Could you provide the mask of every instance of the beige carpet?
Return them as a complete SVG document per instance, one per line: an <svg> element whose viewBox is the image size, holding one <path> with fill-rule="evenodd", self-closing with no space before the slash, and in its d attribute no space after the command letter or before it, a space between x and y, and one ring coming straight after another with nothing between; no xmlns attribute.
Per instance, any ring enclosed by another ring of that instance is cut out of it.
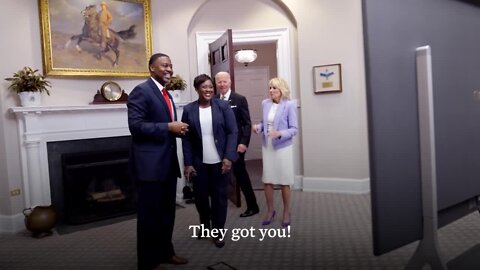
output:
<svg viewBox="0 0 480 270"><path fill-rule="evenodd" d="M193 204L178 209L175 229L174 242L177 254L188 258L190 263L183 266L166 265L168 269L207 269L208 266L222 261L240 270L263 269L267 270L300 269L403 269L418 243L413 243L382 256L376 257L372 255L372 243L369 195L351 195L331 194L296 191L292 192L292 222L290 237L283 238L273 237L260 241L259 229L266 228L281 232L280 219L276 218L272 225L264 227L260 225L265 210L263 194L258 190L256 193L261 209L260 215L244 218L238 218L243 209L230 206L226 226L228 230L226 245L222 250L217 248L208 240L198 240L193 237L188 225L197 224L198 217ZM26 233L0 235L0 269L136 269L135 235L136 225L135 218L113 224L62 235L57 234L41 239L33 239ZM473 213L439 230L439 244L446 260L450 260L480 242L480 221L478 213ZM232 241L230 231L235 228L253 229L256 236ZM281 210L280 192L275 192L276 210Z"/></svg>
<svg viewBox="0 0 480 270"><path fill-rule="evenodd" d="M246 163L246 167L250 177L252 185L253 190L263 190L263 186L262 177L263 171L262 159L256 159L254 160L247 160Z"/></svg>

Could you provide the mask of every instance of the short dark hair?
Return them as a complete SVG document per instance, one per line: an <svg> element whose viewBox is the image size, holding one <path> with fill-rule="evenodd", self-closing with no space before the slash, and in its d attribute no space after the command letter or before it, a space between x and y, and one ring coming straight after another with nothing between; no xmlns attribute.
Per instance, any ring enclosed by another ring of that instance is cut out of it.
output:
<svg viewBox="0 0 480 270"><path fill-rule="evenodd" d="M149 66L153 64L158 58L162 57L166 57L170 58L169 57L167 54L161 53L158 53L154 54L151 56L148 65L149 63Z"/></svg>
<svg viewBox="0 0 480 270"><path fill-rule="evenodd" d="M206 81L209 80L213 82L210 76L206 74L202 74L195 77L194 82L194 88L198 90L201 84L202 84Z"/></svg>

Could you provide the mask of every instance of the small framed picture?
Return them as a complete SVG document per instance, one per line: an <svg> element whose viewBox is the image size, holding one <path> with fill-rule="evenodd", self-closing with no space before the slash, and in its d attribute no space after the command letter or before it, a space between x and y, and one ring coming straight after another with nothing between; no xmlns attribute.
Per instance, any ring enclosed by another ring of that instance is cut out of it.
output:
<svg viewBox="0 0 480 270"><path fill-rule="evenodd" d="M332 92L341 92L342 90L341 68L341 64L332 64L328 65L314 66L313 68L314 90L315 95L316 94Z"/></svg>

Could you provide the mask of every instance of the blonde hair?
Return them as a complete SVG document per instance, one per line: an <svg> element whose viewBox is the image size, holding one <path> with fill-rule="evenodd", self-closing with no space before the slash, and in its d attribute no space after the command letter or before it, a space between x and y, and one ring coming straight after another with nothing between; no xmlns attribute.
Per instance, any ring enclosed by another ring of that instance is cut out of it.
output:
<svg viewBox="0 0 480 270"><path fill-rule="evenodd" d="M275 77L276 78L272 78L269 82L269 87L274 87L280 90L281 94L282 94L282 98L289 100L290 100L290 92L288 84L285 80L281 78Z"/></svg>

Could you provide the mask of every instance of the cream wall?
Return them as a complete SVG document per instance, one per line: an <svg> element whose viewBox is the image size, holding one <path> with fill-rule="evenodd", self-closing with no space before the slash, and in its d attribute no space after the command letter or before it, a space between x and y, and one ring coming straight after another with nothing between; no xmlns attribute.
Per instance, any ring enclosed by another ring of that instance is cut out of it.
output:
<svg viewBox="0 0 480 270"><path fill-rule="evenodd" d="M9 185L7 177L6 158L7 158L6 151L5 143L4 145L5 140L4 121L4 117L0 117L0 213L5 213L7 209L10 209L11 205L8 194L8 192L1 192L4 191L9 191ZM3 99L3 90L0 94L0 111L4 112L3 111L2 103Z"/></svg>
<svg viewBox="0 0 480 270"><path fill-rule="evenodd" d="M171 56L175 72L185 76L190 89L183 94L190 97L192 79L196 74L195 31L217 31L229 28L250 29L288 27L291 31L294 71L292 86L301 102L301 120L303 128L300 134L303 144L303 158L304 183L312 190L322 190L322 184L346 180L349 184L368 178L368 170L364 70L363 63L363 44L360 1L352 0L294 0L274 1L286 4L296 21L288 20L288 13L269 0L256 1L212 0L183 0L180 6L177 1L157 0L151 1L152 19L152 37L154 52L163 51ZM28 0L9 1L0 10L0 22L2 27L0 78L4 78L25 65L41 68L42 64L37 1ZM1 133L0 162L0 220L16 215L24 208L22 196L10 197L9 190L22 187L16 122L7 109L18 105L16 97L6 93L6 81L0 80ZM96 78L81 79L52 78L52 95L45 98L44 105L71 105L88 104L99 87L104 81L112 78ZM312 95L312 66L330 63L342 63L343 73L343 94ZM141 80L114 78L128 92ZM217 8L222 11L233 11L208 13L204 7ZM251 2L256 9L248 8L247 2ZM250 16L237 16L246 13Z"/></svg>
<svg viewBox="0 0 480 270"><path fill-rule="evenodd" d="M17 127L14 116L8 112L8 108L20 105L17 96L7 92L8 83L2 78L11 77L13 73L25 66L30 66L42 70L42 63L38 6L37 1L25 0L11 1L0 9L0 22L2 26L2 48L0 54L2 61L0 68L0 85L2 121L1 122L3 130L1 138L2 148L5 147L5 151L0 152L0 178L1 182L0 187L0 223L3 215L8 215L18 213L25 208L23 196ZM128 92L141 80L106 78L91 78L85 79L73 78L69 79L55 78L49 78L52 84L51 96L43 96L43 105L85 105L92 101L95 93L106 80L112 79L118 82ZM10 197L9 190L21 188L22 192L21 196Z"/></svg>
<svg viewBox="0 0 480 270"><path fill-rule="evenodd" d="M368 151L366 105L361 1L349 0L311 0L307 1L286 0L282 1L289 7L297 20L299 75L302 122L304 185L309 190L324 190L341 191L344 183L352 188L345 188L345 192L363 192L369 190ZM341 63L342 69L343 93L313 95L312 66Z"/></svg>
<svg viewBox="0 0 480 270"><path fill-rule="evenodd" d="M32 44L38 43L39 37L39 28L38 15L32 15L37 13L37 4L27 0L16 1L4 6L0 12L0 22L2 26L2 38L0 51L2 64L0 66L0 88L2 116L1 124L3 128L0 130L3 134L0 137L2 144L0 172L1 181L0 188L0 214L9 214L19 212L23 206L23 196L11 197L8 190L21 187L20 164L16 127L13 117L7 113L9 107L15 105L15 96L11 95L6 91L7 83L3 78L11 76L13 72L19 69L25 65L41 66L40 50L40 46L32 46Z"/></svg>

